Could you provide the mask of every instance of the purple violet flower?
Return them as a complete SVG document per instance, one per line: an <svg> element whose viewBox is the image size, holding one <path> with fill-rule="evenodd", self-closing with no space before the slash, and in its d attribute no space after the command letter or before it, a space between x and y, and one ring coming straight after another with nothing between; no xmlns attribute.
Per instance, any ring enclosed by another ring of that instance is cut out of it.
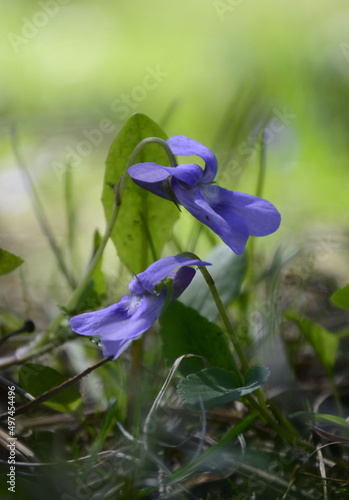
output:
<svg viewBox="0 0 349 500"><path fill-rule="evenodd" d="M280 225L281 217L274 205L267 200L251 195L222 188L212 184L217 172L217 160L212 151L205 146L194 140L183 136L173 136L166 141L175 155L186 156L196 155L203 159L206 165L204 171L198 164L183 164L176 167L165 167L153 162L146 162L133 165L128 169L128 173L135 183L157 195L182 205L195 217L210 228L237 254L243 253L249 236L265 236L276 231Z"/></svg>
<svg viewBox="0 0 349 500"><path fill-rule="evenodd" d="M196 265L211 265L210 263L195 259L178 255L176 256L162 258L151 265L143 272L134 277L129 284L130 295L124 296L118 303L98 311L80 314L70 319L70 325L73 331L81 335L93 336L100 335L104 357L106 358L113 354L115 360L126 348L131 342L139 337L150 328L159 317L167 301L173 301L187 288L197 271L189 266ZM168 278L171 278L172 286L169 286ZM172 291L172 296L167 297Z"/></svg>

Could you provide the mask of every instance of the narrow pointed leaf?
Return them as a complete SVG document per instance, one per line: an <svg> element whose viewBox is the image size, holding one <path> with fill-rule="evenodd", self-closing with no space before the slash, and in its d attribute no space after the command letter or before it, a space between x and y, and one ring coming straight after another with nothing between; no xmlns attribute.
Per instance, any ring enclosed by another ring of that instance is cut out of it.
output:
<svg viewBox="0 0 349 500"><path fill-rule="evenodd" d="M308 341L312 346L316 355L323 366L328 375L332 376L338 348L340 340L339 336L327 330L318 324L305 317L300 317L295 313L286 313L286 317L297 324L300 330Z"/></svg>
<svg viewBox="0 0 349 500"><path fill-rule="evenodd" d="M81 313L89 309L93 309L101 305L102 302L105 295L107 285L105 276L102 270L103 257L102 255L84 291L74 309L74 314ZM102 239L100 233L96 230L93 237L93 245L91 255L91 261L97 251Z"/></svg>
<svg viewBox="0 0 349 500"><path fill-rule="evenodd" d="M0 275L3 275L8 273L12 271L21 265L24 261L19 257L5 250L0 248Z"/></svg>
<svg viewBox="0 0 349 500"><path fill-rule="evenodd" d="M348 426L345 418L336 415L326 414L320 414L311 412L303 411L293 412L289 417L292 418L303 418L313 423L333 424L337 426L342 427L348 431Z"/></svg>

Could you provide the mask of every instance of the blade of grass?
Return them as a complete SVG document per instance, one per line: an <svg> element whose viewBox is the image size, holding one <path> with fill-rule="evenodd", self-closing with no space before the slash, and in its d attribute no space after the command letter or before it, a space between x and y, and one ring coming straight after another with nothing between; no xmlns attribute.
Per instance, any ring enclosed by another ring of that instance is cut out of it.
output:
<svg viewBox="0 0 349 500"><path fill-rule="evenodd" d="M71 273L68 269L61 251L57 243L45 213L45 211L36 189L35 185L27 167L21 156L18 145L18 141L16 128L14 125L11 130L11 138L14 155L17 161L20 170L23 176L25 185L31 198L32 205L40 226L57 260L59 268L66 279L70 287L74 290L76 283Z"/></svg>
<svg viewBox="0 0 349 500"><path fill-rule="evenodd" d="M67 168L65 172L64 179L64 194L66 213L67 234L67 238L68 248L70 256L70 260L72 267L76 270L79 264L79 260L76 254L76 241L75 237L76 233L76 219L77 221L76 208L74 203L73 188L74 190L73 181L73 174L71 168Z"/></svg>
<svg viewBox="0 0 349 500"><path fill-rule="evenodd" d="M257 414L250 414L236 425L217 443L212 446L206 451L199 456L199 457L188 464L182 467L174 473L167 479L166 483L170 485L182 480L186 477L191 474L203 463L209 459L213 459L214 455L218 452L231 441L248 430L254 421L257 417Z"/></svg>

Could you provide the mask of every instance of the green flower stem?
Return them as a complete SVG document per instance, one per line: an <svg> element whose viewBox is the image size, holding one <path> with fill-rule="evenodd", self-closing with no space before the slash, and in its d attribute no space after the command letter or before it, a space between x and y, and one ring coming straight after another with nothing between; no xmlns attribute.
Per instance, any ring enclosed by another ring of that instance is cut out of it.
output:
<svg viewBox="0 0 349 500"><path fill-rule="evenodd" d="M124 181L125 175L119 184L120 190L116 190L115 202L112 214L101 242L85 274L66 305L65 308L68 312L73 309L84 291L91 277L99 262L111 234L118 215L121 202L121 188L122 184L124 189L125 182ZM39 348L52 339L52 336L61 323L64 318L64 314L60 313L55 319L47 330L37 342L32 346L36 349Z"/></svg>
<svg viewBox="0 0 349 500"><path fill-rule="evenodd" d="M265 180L266 168L266 148L265 133L265 129L263 129L261 133L260 144L259 168L259 173L257 183L256 193L255 196L260 197L262 197Z"/></svg>
<svg viewBox="0 0 349 500"><path fill-rule="evenodd" d="M263 393L259 388L255 392L256 397L257 395L258 403L251 394L245 397L251 406L253 408L258 411L264 421L269 424L272 429L285 441L293 445L297 445L308 450L313 450L313 448L310 444L305 442L298 439L298 434L293 433L283 427L277 423L267 407L263 398Z"/></svg>
<svg viewBox="0 0 349 500"><path fill-rule="evenodd" d="M333 395L336 403L338 414L339 416L343 418L345 417L343 408L341 400L339 394L337 386L334 379L333 375L332 375L329 377L331 385L333 391Z"/></svg>
<svg viewBox="0 0 349 500"><path fill-rule="evenodd" d="M131 358L131 366L127 392L128 396L127 407L127 419L129 427L139 427L141 411L141 399L137 397L141 380L143 345L143 338L141 337L132 343ZM145 270L148 266L148 243L150 246L154 261L157 260L156 250L152 240L150 232L147 223L147 218L146 214L147 208L146 200L144 193L142 205L143 213L141 214L143 231L143 239L141 261L141 268ZM166 142L160 138L152 137L143 140L139 143L131 157L127 168L134 163L141 149L148 144L152 143L156 143L163 147L168 156L171 166L176 167L177 163L174 155Z"/></svg>
<svg viewBox="0 0 349 500"><path fill-rule="evenodd" d="M147 144L156 143L163 147L169 158L171 166L177 167L176 160L166 141L155 137L151 137L143 140L136 146L132 153L125 169L124 173L115 189L115 202L111 216L100 244L83 277L79 284L74 291L70 299L65 306L65 310L69 311L73 309L76 304L83 293L93 273L97 266L114 227L119 211L128 178L127 169L134 164L140 152ZM22 363L29 359L33 358L44 350L47 352L44 347L48 343L53 341L53 335L66 317L61 311L53 321L46 331L24 350L22 347L21 351L0 360L0 368L17 364ZM50 346L50 350L55 346L55 342Z"/></svg>
<svg viewBox="0 0 349 500"><path fill-rule="evenodd" d="M131 351L131 364L127 388L127 423L130 428L135 427L137 428L139 424L141 412L141 398L137 397L137 393L139 396L139 392L141 380L143 350L143 338L141 337L132 342Z"/></svg>
<svg viewBox="0 0 349 500"><path fill-rule="evenodd" d="M249 369L249 365L234 331L216 287L213 279L207 270L205 266L198 266L205 280L209 287L214 300L223 322L235 349L240 360L243 372L245 372ZM252 395L246 396L246 400L249 401L250 405L258 410L264 419L280 437L288 442L293 442L295 435L279 425L274 419L273 415L268 408L264 399L264 394L261 389L257 389L255 392L258 402L254 399ZM243 377L240 373L237 366L235 369L241 381L243 381ZM289 425L287 427L289 430Z"/></svg>
<svg viewBox="0 0 349 500"><path fill-rule="evenodd" d="M66 212L67 240L67 245L69 253L70 261L72 268L76 271L79 267L80 262L78 258L76 244L76 235L77 229L76 222L77 222L75 201L74 197L73 188L73 174L71 168L67 168L64 177L64 189Z"/></svg>
<svg viewBox="0 0 349 500"><path fill-rule="evenodd" d="M220 314L226 329L233 344L235 350L240 360L243 372L246 372L249 368L247 360L245 356L235 333L233 329L224 306L218 292L213 279L207 270L205 266L198 266L205 280L209 287L211 293L216 304L218 310Z"/></svg>

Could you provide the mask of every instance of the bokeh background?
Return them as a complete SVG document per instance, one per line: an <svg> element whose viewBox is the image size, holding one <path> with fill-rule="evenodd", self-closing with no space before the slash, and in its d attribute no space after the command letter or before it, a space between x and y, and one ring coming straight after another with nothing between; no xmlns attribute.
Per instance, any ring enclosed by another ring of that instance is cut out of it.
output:
<svg viewBox="0 0 349 500"><path fill-rule="evenodd" d="M38 224L14 152L16 146L32 177L59 244L64 248L69 236L64 191L66 166L70 165L75 211L73 228L77 249L76 266L82 269L91 247L92 233L96 227L103 231L105 224L101 196L105 161L110 146L118 131L133 112L144 112L162 125L168 135L180 134L187 135L211 147L219 158L220 184L228 188L255 193L259 166L258 140L261 129L265 127L267 170L263 196L271 200L283 214L280 231L261 242L267 252L278 247L312 243L318 250L318 263L331 269L343 286L347 278L343 270L348 243L349 133L349 6L346 0L281 2L273 0L151 0L147 1L17 0L1 0L0 85L0 246L22 257L26 262L21 275L17 272L1 279L7 293L2 299L2 307L8 306L25 316L23 296L18 297L18 285L24 281L33 304L48 291L60 298L56 264ZM116 273L114 250L110 245L107 272ZM187 221L184 214L176 232L185 235Z"/></svg>

